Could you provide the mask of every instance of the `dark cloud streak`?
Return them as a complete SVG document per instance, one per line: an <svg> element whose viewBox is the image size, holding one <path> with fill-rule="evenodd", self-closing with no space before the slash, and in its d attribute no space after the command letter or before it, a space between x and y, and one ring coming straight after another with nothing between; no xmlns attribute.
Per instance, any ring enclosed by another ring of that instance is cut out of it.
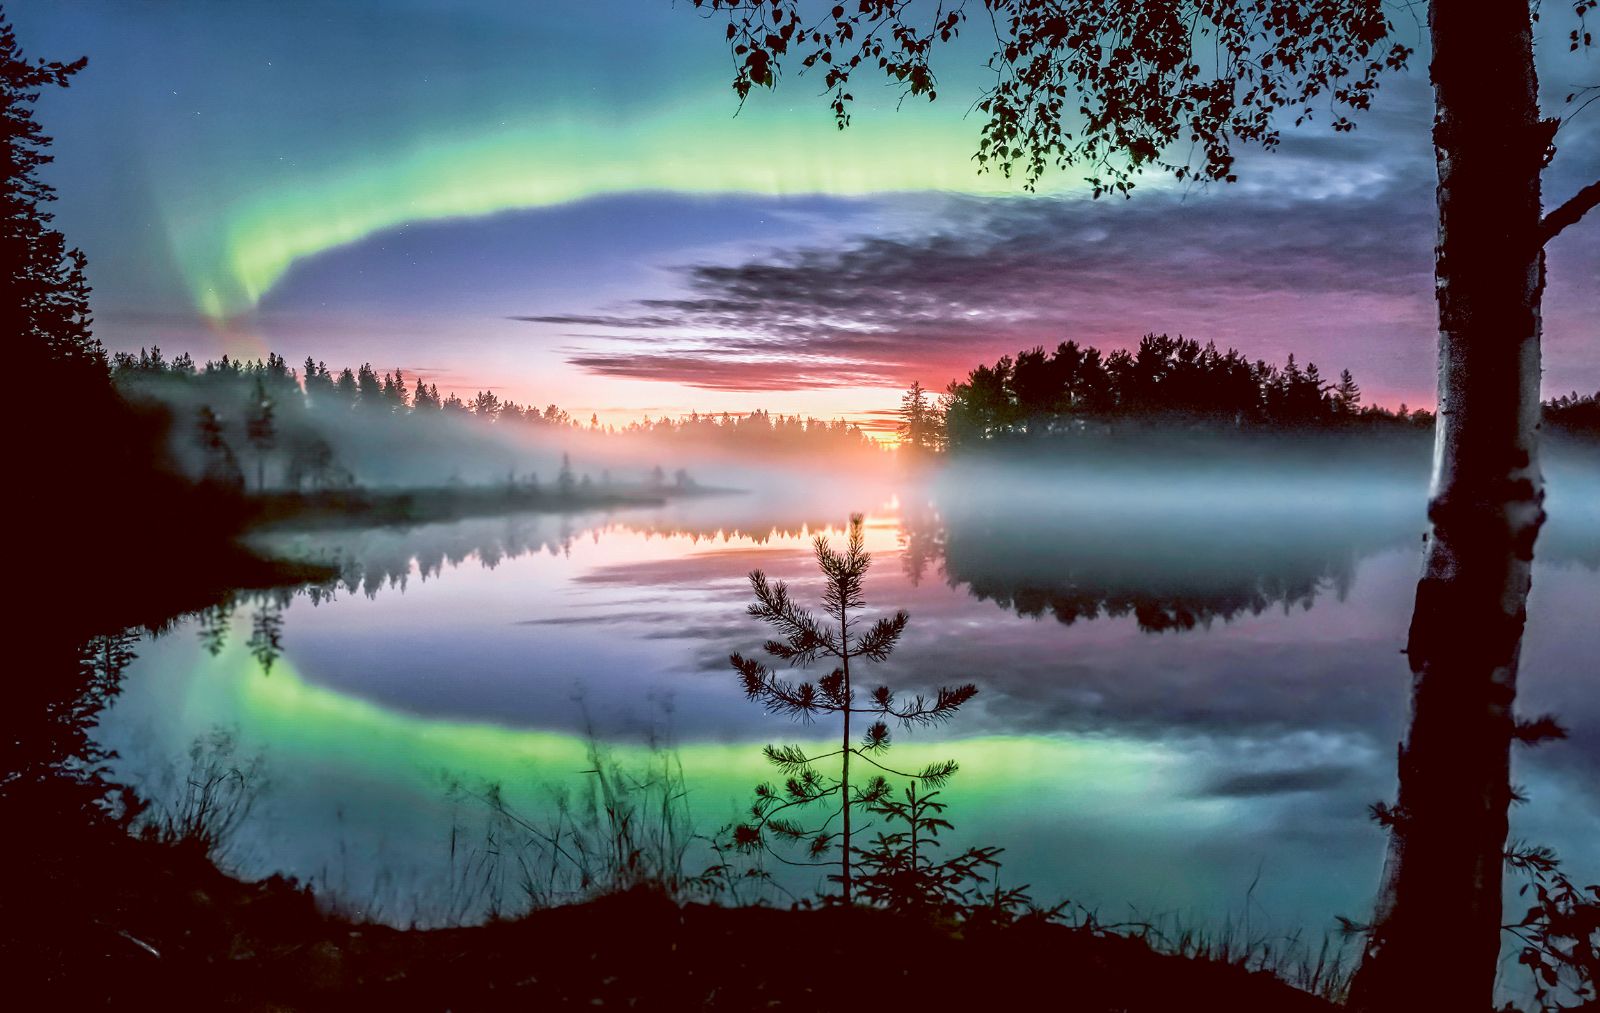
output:
<svg viewBox="0 0 1600 1013"><path fill-rule="evenodd" d="M1151 193L1129 202L1041 198L944 198L951 225L920 234L866 237L840 249L803 248L731 265L700 264L679 268L687 292L683 298L642 300L615 313L530 315L519 320L609 331L603 347L575 353L569 362L602 375L672 381L713 389L760 390L863 385L941 384L984 358L1069 338L1105 346L1124 346L1148 331L1180 332L1272 358L1293 351L1333 357L1332 367L1382 357L1384 343L1414 340L1431 326L1431 200L1425 186L1390 184L1353 196L1292 199L1212 192L1187 200ZM1425 354L1413 357L1411 381L1423 380Z"/></svg>

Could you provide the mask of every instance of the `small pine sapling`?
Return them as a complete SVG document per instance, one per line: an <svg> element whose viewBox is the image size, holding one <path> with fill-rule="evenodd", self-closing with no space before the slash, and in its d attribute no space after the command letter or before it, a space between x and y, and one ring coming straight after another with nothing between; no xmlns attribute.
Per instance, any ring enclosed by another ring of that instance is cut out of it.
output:
<svg viewBox="0 0 1600 1013"><path fill-rule="evenodd" d="M946 723L978 690L971 684L939 689L933 700L919 695L902 704L888 686L877 686L861 701L854 690L852 667L887 660L907 626L909 615L902 609L867 626L856 614L865 607L862 584L871 559L864 547L863 517L852 514L845 551L834 550L825 535L814 539L815 560L826 581L820 616L794 602L783 582L770 582L759 569L749 575L755 599L747 614L774 627L780 635L764 644L767 655L801 669L825 658L838 662L831 672L814 683L785 680L758 661L736 653L729 656L749 699L762 703L768 711L806 722L835 713L841 717L839 749L812 755L798 745L764 747L765 758L784 775L784 785L760 784L748 820L734 828L734 843L743 850L769 849L779 860L790 861L772 849L774 841L806 846L808 860L791 864L832 865L824 856L837 845L841 901L852 903L852 811L880 807L892 792L884 773L907 778L927 789L937 789L958 770L954 760L933 762L917 773L898 772L878 760L890 746L890 719L906 727ZM874 769L858 783L851 783L852 757ZM860 714L868 723L859 743L852 739L852 718ZM802 824L800 812L823 808L821 822ZM817 765L837 760L838 776Z"/></svg>

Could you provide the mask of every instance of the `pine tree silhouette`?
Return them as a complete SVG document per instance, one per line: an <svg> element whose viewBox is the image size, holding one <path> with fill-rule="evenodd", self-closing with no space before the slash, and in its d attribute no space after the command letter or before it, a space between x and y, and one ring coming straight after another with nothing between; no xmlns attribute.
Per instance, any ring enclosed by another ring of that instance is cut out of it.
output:
<svg viewBox="0 0 1600 1013"><path fill-rule="evenodd" d="M835 659L839 665L815 683L785 680L756 660L735 653L729 656L749 699L762 703L769 712L808 722L823 714L841 716L839 749L811 755L798 745L766 746L763 754L786 778L781 788L765 782L757 787L749 821L734 827L734 844L744 851L766 849L784 862L791 861L772 848L773 841L806 846L809 860L792 864L833 864L822 859L837 841L841 902L852 903L852 809L876 807L892 794L885 773L907 778L926 788L938 788L958 770L955 760L933 762L915 774L892 769L877 760L890 746L889 718L906 727L944 723L978 692L974 684L940 688L932 701L919 694L903 705L888 686L875 687L863 702L856 698L850 666L885 661L894 650L910 619L902 609L857 633L857 613L864 608L863 579L871 560L864 547L863 516L851 516L846 548L842 553L833 549L825 535L814 540L815 558L826 581L820 617L793 601L784 582L771 582L757 569L749 577L756 600L747 613L775 627L782 638L765 642L766 653L794 667L806 667L825 657ZM861 784L851 785L851 758L857 758L875 769ZM822 822L807 826L798 821L799 810L827 806ZM871 719L859 743L852 741L852 716L865 715ZM818 763L838 760L838 777L820 771Z"/></svg>
<svg viewBox="0 0 1600 1013"><path fill-rule="evenodd" d="M870 904L902 911L930 913L967 920L979 915L1005 923L1028 911L1037 911L1025 885L1001 890L997 882L991 891L984 888L999 873L1001 848L993 846L972 847L943 861L936 861L932 852L941 846L939 833L952 827L943 815L948 805L939 800L939 791L919 792L915 779L904 790L902 800L887 796L873 804L870 810L891 825L899 824L904 828L878 834L870 846L856 851L856 886L859 897Z"/></svg>
<svg viewBox="0 0 1600 1013"><path fill-rule="evenodd" d="M902 396L897 431L902 447L912 454L922 454L937 449L938 441L937 436L938 418L934 408L929 402L927 390L921 386L920 381L914 381Z"/></svg>

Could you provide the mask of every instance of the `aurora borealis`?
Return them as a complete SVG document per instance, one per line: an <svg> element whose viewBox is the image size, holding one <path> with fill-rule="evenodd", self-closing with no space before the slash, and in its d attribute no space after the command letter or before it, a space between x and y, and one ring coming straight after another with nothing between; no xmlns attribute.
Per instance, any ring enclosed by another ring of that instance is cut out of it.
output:
<svg viewBox="0 0 1600 1013"><path fill-rule="evenodd" d="M91 58L71 90L47 97L41 112L57 141L58 224L89 253L100 337L113 350L154 343L204 357L226 351L400 367L462 391L494 385L507 396L615 419L701 408L850 413L885 407L913 377L935 388L984 357L1069 337L1113 347L1151 330L1176 332L1272 358L1291 350L1357 373L1374 400L1425 405L1432 400L1431 175L1425 83L1417 73L1390 82L1354 136L1292 132L1280 153L1245 157L1239 185L1183 195L1151 178L1132 201L1088 202L1064 176L1033 198L970 162L978 125L959 96L982 78L979 48L953 50L940 103L898 102L894 90L863 91L852 129L836 132L810 81L795 77L737 109L719 34L687 5L650 0L592 8L505 2L133 5L45 0L9 12L35 53ZM1600 241L1581 229L1552 245L1546 316L1548 391L1600 386L1593 300ZM1566 127L1546 191L1561 200L1600 151L1592 116ZM702 284L706 266L788 286L781 302ZM1551 45L1542 76L1556 95L1578 71Z"/></svg>

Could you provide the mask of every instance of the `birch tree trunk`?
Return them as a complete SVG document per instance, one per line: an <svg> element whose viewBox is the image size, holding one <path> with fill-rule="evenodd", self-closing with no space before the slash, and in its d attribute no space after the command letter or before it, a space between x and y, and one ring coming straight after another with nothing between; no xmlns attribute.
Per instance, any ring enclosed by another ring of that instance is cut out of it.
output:
<svg viewBox="0 0 1600 1013"><path fill-rule="evenodd" d="M1410 726L1398 756L1399 791L1375 917L1349 1005L1360 1010L1490 1010L1500 942L1502 874L1510 789L1509 763L1517 669L1535 540L1544 517L1542 479L1535 453L1540 409L1540 302L1543 285L1540 178L1549 133L1540 125L1528 0L1434 0L1430 7L1439 219L1435 280L1439 312L1439 410L1424 567L1417 588L1407 650L1412 676Z"/></svg>

